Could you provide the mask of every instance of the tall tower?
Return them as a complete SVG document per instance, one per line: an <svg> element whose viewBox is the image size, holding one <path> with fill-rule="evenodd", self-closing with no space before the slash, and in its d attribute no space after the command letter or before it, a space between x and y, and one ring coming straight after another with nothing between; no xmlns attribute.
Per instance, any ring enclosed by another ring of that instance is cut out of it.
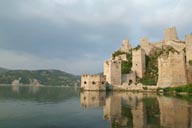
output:
<svg viewBox="0 0 192 128"><path fill-rule="evenodd" d="M131 46L128 40L123 40L122 43L120 50L122 52L124 52L129 53L131 48Z"/></svg>
<svg viewBox="0 0 192 128"><path fill-rule="evenodd" d="M179 40L176 29L176 27L171 27L173 28L169 28L164 31L164 41L166 42L172 40Z"/></svg>
<svg viewBox="0 0 192 128"><path fill-rule="evenodd" d="M146 70L146 66L145 55L145 51L141 48L137 50L133 50L132 53L132 71L135 71L137 76L140 78L142 78L143 77Z"/></svg>
<svg viewBox="0 0 192 128"><path fill-rule="evenodd" d="M109 84L116 85L121 85L122 81L121 83L121 75L122 77L121 68L121 61L117 60L108 60L110 61L106 61L104 64L104 75L106 76L106 80Z"/></svg>

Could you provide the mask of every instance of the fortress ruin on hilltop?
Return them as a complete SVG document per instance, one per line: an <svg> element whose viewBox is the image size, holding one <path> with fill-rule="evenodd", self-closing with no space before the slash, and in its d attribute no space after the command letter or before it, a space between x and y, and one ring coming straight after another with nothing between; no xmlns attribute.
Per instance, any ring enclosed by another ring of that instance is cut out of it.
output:
<svg viewBox="0 0 192 128"><path fill-rule="evenodd" d="M129 90L142 89L144 85L153 85L157 87L163 88L168 87L173 87L181 85L184 85L188 83L192 83L192 34L186 35L184 41L180 40L177 34L176 27L165 29L164 34L164 39L160 41L156 42L152 42L147 38L141 38L140 43L137 47L133 48L128 40L123 40L122 44L119 50L115 51L110 59L104 62L104 70L103 75L82 75L81 80L81 88L87 90L106 90L106 83L112 86L113 89L119 88Z"/></svg>

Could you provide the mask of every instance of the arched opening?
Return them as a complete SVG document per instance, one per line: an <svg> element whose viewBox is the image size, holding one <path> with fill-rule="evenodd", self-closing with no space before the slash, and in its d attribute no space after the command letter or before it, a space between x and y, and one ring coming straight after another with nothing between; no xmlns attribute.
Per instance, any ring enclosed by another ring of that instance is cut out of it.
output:
<svg viewBox="0 0 192 128"><path fill-rule="evenodd" d="M92 81L93 86L95 83L96 85L95 81Z"/></svg>
<svg viewBox="0 0 192 128"><path fill-rule="evenodd" d="M104 80L103 82L102 80L102 84L105 84Z"/></svg>
<svg viewBox="0 0 192 128"><path fill-rule="evenodd" d="M130 80L129 81L128 85L130 85L134 82L131 80Z"/></svg>
<svg viewBox="0 0 192 128"><path fill-rule="evenodd" d="M84 80L84 84L87 84L86 80L85 82Z"/></svg>

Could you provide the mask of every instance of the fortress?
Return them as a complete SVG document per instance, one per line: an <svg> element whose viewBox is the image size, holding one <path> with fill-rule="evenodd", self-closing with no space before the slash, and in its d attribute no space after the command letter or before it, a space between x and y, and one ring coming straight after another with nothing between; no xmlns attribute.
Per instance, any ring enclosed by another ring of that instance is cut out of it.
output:
<svg viewBox="0 0 192 128"><path fill-rule="evenodd" d="M136 48L132 48L128 40L123 40L122 44L119 50L115 51L110 59L104 62L104 71L102 76L98 75L82 75L81 80L81 88L85 90L106 90L106 82L114 89L137 90L143 89L143 85L151 85L162 88L169 87L173 87L187 84L192 82L192 34L186 35L184 41L180 40L177 34L176 28L174 26L173 28L169 28L164 31L164 39L160 41L156 42L152 42L147 38L141 38L140 43Z"/></svg>

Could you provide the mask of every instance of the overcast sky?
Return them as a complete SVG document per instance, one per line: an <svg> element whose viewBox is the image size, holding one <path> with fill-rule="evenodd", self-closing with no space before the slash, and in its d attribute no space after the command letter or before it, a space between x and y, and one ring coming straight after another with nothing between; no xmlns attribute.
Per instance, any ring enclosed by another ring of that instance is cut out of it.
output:
<svg viewBox="0 0 192 128"><path fill-rule="evenodd" d="M73 74L92 73L102 72L103 68L103 61L109 58L112 52L119 48L123 39L127 39L131 42L132 46L136 46L138 44L141 37L149 37L151 41L157 41L163 39L163 30L169 27L176 26L180 39L184 39L185 34L188 34L192 32L192 0L0 0L0 67L15 69L59 69Z"/></svg>

